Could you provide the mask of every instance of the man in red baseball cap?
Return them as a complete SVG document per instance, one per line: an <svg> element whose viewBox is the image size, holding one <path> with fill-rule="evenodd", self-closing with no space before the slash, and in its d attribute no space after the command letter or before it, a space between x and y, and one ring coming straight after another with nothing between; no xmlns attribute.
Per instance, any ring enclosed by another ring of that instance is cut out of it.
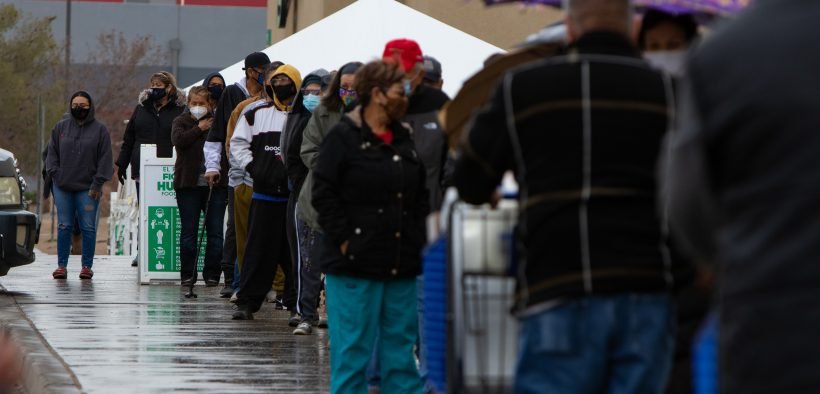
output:
<svg viewBox="0 0 820 394"><path fill-rule="evenodd" d="M417 64L424 61L421 49L416 41L408 39L395 39L386 44L383 55L383 60L387 62L395 61L400 64L406 73L410 73Z"/></svg>
<svg viewBox="0 0 820 394"><path fill-rule="evenodd" d="M414 141L419 155L427 171L428 189L430 193L430 205L432 211L438 211L441 205L444 189L450 180L444 175L450 173L444 169L447 147L442 129L438 126L438 112L451 99L439 89L422 84L425 76L423 52L416 41L405 38L399 38L388 42L384 48L383 61L400 65L406 74L404 84L405 93L408 98L408 108L403 121L407 123L414 129Z"/></svg>

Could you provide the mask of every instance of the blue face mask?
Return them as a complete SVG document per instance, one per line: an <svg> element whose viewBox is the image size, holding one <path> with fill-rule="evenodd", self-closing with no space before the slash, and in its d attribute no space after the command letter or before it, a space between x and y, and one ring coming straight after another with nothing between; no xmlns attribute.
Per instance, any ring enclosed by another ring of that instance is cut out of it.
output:
<svg viewBox="0 0 820 394"><path fill-rule="evenodd" d="M263 73L259 73L256 80L260 86L265 86L265 82L264 75Z"/></svg>
<svg viewBox="0 0 820 394"><path fill-rule="evenodd" d="M320 103L320 97L317 95L306 95L303 99L303 103L306 109L312 113L315 109Z"/></svg>
<svg viewBox="0 0 820 394"><path fill-rule="evenodd" d="M403 87L405 95L405 97L410 97L410 96L412 92L412 87L411 82L412 81L404 79L406 80L403 80Z"/></svg>

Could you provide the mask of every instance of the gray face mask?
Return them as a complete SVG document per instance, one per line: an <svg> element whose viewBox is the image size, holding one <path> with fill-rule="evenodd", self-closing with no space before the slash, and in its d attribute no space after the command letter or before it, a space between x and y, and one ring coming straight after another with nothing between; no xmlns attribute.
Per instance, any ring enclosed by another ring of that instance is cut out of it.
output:
<svg viewBox="0 0 820 394"><path fill-rule="evenodd" d="M674 51L656 51L644 53L644 57L649 64L654 68L665 72L675 77L682 77L685 72L685 63L687 55L687 50L676 50Z"/></svg>

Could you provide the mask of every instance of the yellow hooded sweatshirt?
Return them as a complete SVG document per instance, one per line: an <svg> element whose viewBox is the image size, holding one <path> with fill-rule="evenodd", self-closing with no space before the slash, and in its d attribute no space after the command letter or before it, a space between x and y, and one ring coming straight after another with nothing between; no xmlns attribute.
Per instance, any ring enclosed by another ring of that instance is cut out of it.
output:
<svg viewBox="0 0 820 394"><path fill-rule="evenodd" d="M271 77L271 79L276 76L284 74L290 78L294 83L297 93L292 100L295 100L298 95L302 82L302 78L300 72L296 68L288 64L286 64L279 67L274 73ZM292 108L292 103L289 105L280 102L275 96L271 98L273 98L275 107L281 111L290 112Z"/></svg>

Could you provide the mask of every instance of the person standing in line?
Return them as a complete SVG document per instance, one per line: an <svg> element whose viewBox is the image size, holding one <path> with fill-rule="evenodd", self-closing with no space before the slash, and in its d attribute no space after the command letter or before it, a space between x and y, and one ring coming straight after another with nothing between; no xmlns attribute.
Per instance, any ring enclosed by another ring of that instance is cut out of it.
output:
<svg viewBox="0 0 820 394"><path fill-rule="evenodd" d="M433 211L439 211L442 202L444 189L450 184L449 175L453 170L447 166L452 164L447 161L447 141L438 121L438 113L450 99L445 93L438 89L422 84L425 76L424 60L421 48L416 41L409 39L395 39L386 44L383 53L383 61L394 62L400 66L406 74L406 78L403 82L403 87L409 103L406 115L402 120L410 125L413 132L413 139L419 154L427 172L427 187L430 193L430 206Z"/></svg>
<svg viewBox="0 0 820 394"><path fill-rule="evenodd" d="M444 81L442 77L442 66L440 62L436 59L434 57L425 55L424 57L424 74L423 83L428 86L442 91Z"/></svg>
<svg viewBox="0 0 820 394"><path fill-rule="evenodd" d="M676 301L677 325L674 363L669 378L666 394L688 394L693 392L693 366L692 346L711 307L713 289L711 288L713 272L703 264L693 264L686 266L687 271L678 274L696 279L689 284L679 289L675 295ZM645 60L654 68L665 72L672 76L676 88L680 86L679 82L684 75L684 67L690 45L697 39L698 26L694 16L690 14L673 14L651 9L644 13L638 35L638 45L642 52ZM680 89L675 89L676 98Z"/></svg>
<svg viewBox="0 0 820 394"><path fill-rule="evenodd" d="M285 273L285 287L283 300L286 308L291 311L291 319L297 319L295 308L295 295L293 291L290 253L286 235L287 205L289 194L288 179L279 144L281 135L302 81L298 70L288 64L275 69L271 66L266 73L265 101L255 103L247 108L244 115L238 120L230 146L231 152L240 168L244 168L253 177L254 187L249 215L248 238L240 286L236 302L237 310L233 315L234 320L253 320L253 314L259 310L274 280L277 266Z"/></svg>
<svg viewBox="0 0 820 394"><path fill-rule="evenodd" d="M220 181L215 185L209 185L204 176L204 159L203 148L206 136L213 122L214 101L210 99L209 88L202 86L195 86L189 92L187 109L173 121L172 140L177 153L174 174L174 184L181 225L180 241L181 267L181 286L191 286L197 282L197 263L200 213L208 213L204 220L207 237L204 259L203 276L207 286L217 286L222 269L219 263L222 256L224 215L227 202L227 183L225 177L220 177ZM224 163L222 173L226 171Z"/></svg>
<svg viewBox="0 0 820 394"><path fill-rule="evenodd" d="M86 91L78 91L72 95L70 102L70 117L62 120L55 125L49 142L45 169L52 182L52 190L58 215L58 266L52 275L54 279L66 279L69 250L71 246L72 228L76 220L82 232L82 268L79 275L80 279L91 279L94 275L92 268L96 245L97 217L103 184L111 178L113 169L110 134L105 126L94 118L94 102Z"/></svg>
<svg viewBox="0 0 820 394"><path fill-rule="evenodd" d="M228 158L230 168L229 173L230 182L236 182L233 195L234 230L236 237L237 253L232 286L234 291L229 302L235 302L241 279L241 271L244 260L248 229L248 218L253 192L253 180L248 172L240 168L230 151L230 142L237 123L244 114L247 107L258 101L265 101L265 90L261 89L258 93L237 104L228 121L225 148ZM266 67L277 68L285 64L279 61L275 61ZM280 269L276 276L280 276Z"/></svg>
<svg viewBox="0 0 820 394"><path fill-rule="evenodd" d="M229 86L222 89L212 86L215 80L212 75L205 79L213 96L218 102L213 117L213 123L203 148L204 152L206 173L205 177L209 185L214 185L220 182L224 175L221 171L223 164L229 161L226 136L228 123L232 113L239 103L251 97L256 97L261 95L264 85L264 71L270 61L267 55L261 52L254 52L245 57L244 64L244 77L239 81ZM238 241L234 212L235 188L242 186L244 177L241 169L236 169L231 166L228 173L228 218L221 265L225 280L225 284L220 293L220 297L227 298L234 294L234 284L235 264L242 251Z"/></svg>
<svg viewBox="0 0 820 394"><path fill-rule="evenodd" d="M298 196L297 209L297 216L304 226L302 231L310 236L300 237L299 253L303 258L310 259L313 266L318 265L316 257L321 230L312 201L312 173L315 169L318 158L319 148L330 129L342 118L344 114L352 109L357 101L357 96L354 89L355 81L355 74L363 64L359 62L351 62L342 66L334 75L328 87L327 92L321 99L303 132L301 145L299 154L308 171ZM327 320L320 317L317 324L319 328L327 328ZM311 302L305 297L306 302ZM318 293L316 303L319 297Z"/></svg>
<svg viewBox="0 0 820 394"><path fill-rule="evenodd" d="M215 102L214 107L220 102L221 96L225 89L225 83L224 79L221 74L217 72L209 74L203 81L202 86L207 88L210 96L210 101Z"/></svg>
<svg viewBox="0 0 820 394"><path fill-rule="evenodd" d="M672 78L649 67L630 38L632 11L629 0L566 0L569 44L566 54L526 65L505 74L490 103L476 115L455 167L454 182L462 199L470 204L498 203L497 187L506 171L514 171L520 189L518 230L523 258L518 264L516 311L520 322L519 351L515 382L515 393L663 393L674 354L676 313L672 292L681 284L675 275L681 262L672 249L664 210L659 203L657 171L662 142L672 124Z"/></svg>
<svg viewBox="0 0 820 394"><path fill-rule="evenodd" d="M328 73L324 70L318 70L309 74L304 78L300 92L294 104L294 109L289 115L282 138L281 148L291 187L291 196L288 201L288 236L294 269L294 277L296 292L296 309L301 319L293 333L297 335L309 335L319 323L317 308L322 284L320 268L312 263L309 254L300 253L300 243L308 246L313 244L313 232L297 215L297 199L309 170L302 161L300 153L304 129L320 102L320 98L328 85L323 82Z"/></svg>
<svg viewBox="0 0 820 394"><path fill-rule="evenodd" d="M139 191L140 176L139 172L140 162L140 150L142 144L156 144L157 157L172 157L173 148L171 141L171 132L173 120L182 113L185 107L185 95L176 87L176 78L170 73L163 70L152 75L149 80L150 88L142 91L139 95L138 102L126 127L120 152L116 161L118 181L122 184L126 181L128 166L131 165L131 177L136 183ZM132 266L137 267L138 256L132 262Z"/></svg>
<svg viewBox="0 0 820 394"><path fill-rule="evenodd" d="M345 113L352 109L357 101L357 96L354 89L355 81L355 74L363 64L359 62L351 62L342 66L336 73L330 83L327 94L322 97L319 105L312 115L303 133L303 138L300 152L301 160L309 170L298 198L298 215L313 232L321 232L316 213L312 201L312 173L317 163L320 146L330 130L334 126L340 121Z"/></svg>
<svg viewBox="0 0 820 394"><path fill-rule="evenodd" d="M817 131L820 124L820 81L816 75L820 64L820 41L806 37L816 37L820 3L808 0L789 1L756 1L742 14L707 39L689 55L681 90L680 128L669 137L662 190L669 207L671 230L696 257L714 263L718 294L718 377L720 393L820 393L820 354L815 338L820 326L820 310L816 307L820 294L820 271L816 263L820 257L820 227L815 219L820 171L820 138Z"/></svg>
<svg viewBox="0 0 820 394"><path fill-rule="evenodd" d="M367 393L366 371L378 337L380 353L381 393L421 393L422 387L414 353L418 332L416 305L416 277L420 272L421 250L425 243L425 220L429 210L425 170L414 146L410 130L400 123L408 106L402 82L406 75L398 65L375 61L360 68L356 75L356 85L360 106L356 107L331 129L320 148L317 166L314 172L313 201L323 233L319 246L318 260L326 276L327 307L331 345L331 393Z"/></svg>
<svg viewBox="0 0 820 394"><path fill-rule="evenodd" d="M698 36L698 25L693 14L679 14L675 15L656 10L650 9L643 16L638 37L638 45L648 63L657 69L664 71L677 78L682 77L686 58L689 47Z"/></svg>

